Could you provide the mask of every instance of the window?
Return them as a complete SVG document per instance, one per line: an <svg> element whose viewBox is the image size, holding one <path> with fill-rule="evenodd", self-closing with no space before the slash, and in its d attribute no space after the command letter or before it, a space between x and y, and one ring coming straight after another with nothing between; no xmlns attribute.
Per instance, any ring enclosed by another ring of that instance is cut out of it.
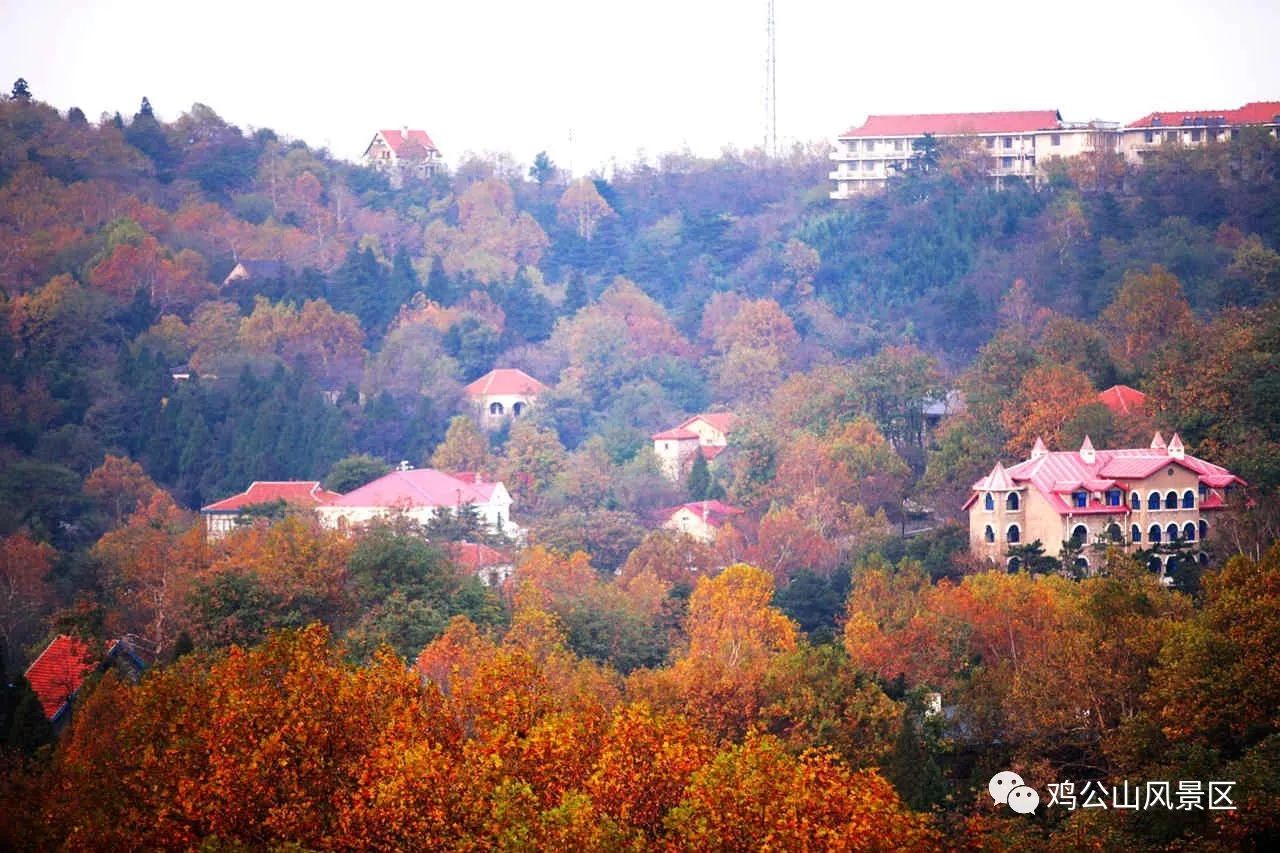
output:
<svg viewBox="0 0 1280 853"><path fill-rule="evenodd" d="M1202 131L1198 129L1194 129L1190 131L1190 141L1194 143L1199 143L1202 139Z"/></svg>
<svg viewBox="0 0 1280 853"><path fill-rule="evenodd" d="M993 527L990 525L986 525L984 533L984 540L988 543L995 543L995 533Z"/></svg>
<svg viewBox="0 0 1280 853"><path fill-rule="evenodd" d="M1001 166L1006 169L1013 168L1013 157L1001 157Z"/></svg>
<svg viewBox="0 0 1280 853"><path fill-rule="evenodd" d="M1071 543L1074 547L1082 547L1088 542L1088 529L1083 525L1076 525L1072 531L1070 539Z"/></svg>
<svg viewBox="0 0 1280 853"><path fill-rule="evenodd" d="M1164 134L1164 143L1176 143L1178 140L1178 133L1175 131L1166 131Z"/></svg>
<svg viewBox="0 0 1280 853"><path fill-rule="evenodd" d="M1182 509L1192 509L1195 505L1195 493L1189 489L1182 494Z"/></svg>
<svg viewBox="0 0 1280 853"><path fill-rule="evenodd" d="M1207 498L1208 490L1206 483L1201 482L1198 486L1198 492L1201 503Z"/></svg>
<svg viewBox="0 0 1280 853"><path fill-rule="evenodd" d="M1018 494L1012 491L1007 497L1006 502L1006 508L1011 511L1017 511L1020 507L1020 500Z"/></svg>
<svg viewBox="0 0 1280 853"><path fill-rule="evenodd" d="M1089 566L1088 560L1083 556L1079 556L1074 561L1074 566L1083 573L1087 573Z"/></svg>
<svg viewBox="0 0 1280 853"><path fill-rule="evenodd" d="M1021 567L1021 559L1015 556L1009 559L1008 564L1008 573L1015 573L1019 571Z"/></svg>
<svg viewBox="0 0 1280 853"><path fill-rule="evenodd" d="M1130 494L1130 505L1132 510L1136 511L1141 509L1141 498L1138 492L1135 491Z"/></svg>
<svg viewBox="0 0 1280 853"><path fill-rule="evenodd" d="M1108 506L1118 507L1122 505L1122 492L1118 489L1110 489L1106 494L1106 501Z"/></svg>
<svg viewBox="0 0 1280 853"><path fill-rule="evenodd" d="M1178 508L1178 498L1177 493L1173 491L1169 491L1165 496L1164 507L1170 510Z"/></svg>
<svg viewBox="0 0 1280 853"><path fill-rule="evenodd" d="M1115 543L1123 543L1123 532L1119 524L1113 523L1107 527L1106 533L1108 541Z"/></svg>
<svg viewBox="0 0 1280 853"><path fill-rule="evenodd" d="M1017 524L1013 525L1010 525L1007 531L1006 540L1011 543L1016 543L1020 542L1020 530Z"/></svg>
<svg viewBox="0 0 1280 853"><path fill-rule="evenodd" d="M1087 506L1088 502L1088 493L1083 491L1072 492L1073 506L1079 508L1083 508Z"/></svg>
<svg viewBox="0 0 1280 853"><path fill-rule="evenodd" d="M863 171L872 171L875 167L875 163L872 161L863 161Z"/></svg>
<svg viewBox="0 0 1280 853"><path fill-rule="evenodd" d="M1013 141L1012 137L1002 137L1002 147L1006 149L1012 149L1013 145Z"/></svg>
<svg viewBox="0 0 1280 853"><path fill-rule="evenodd" d="M1142 540L1142 534L1139 526L1135 524L1131 526L1131 541L1134 543L1140 543Z"/></svg>
<svg viewBox="0 0 1280 853"><path fill-rule="evenodd" d="M986 147L992 150L995 146L995 139L992 137L986 139Z"/></svg>
<svg viewBox="0 0 1280 853"><path fill-rule="evenodd" d="M984 508L988 511L993 511L995 506L993 495L988 492L984 497Z"/></svg>
<svg viewBox="0 0 1280 853"><path fill-rule="evenodd" d="M1154 143L1154 132L1149 130L1144 132L1144 142L1149 143Z"/></svg>
<svg viewBox="0 0 1280 853"><path fill-rule="evenodd" d="M1050 138L1050 142L1051 146L1059 146L1061 143L1061 138L1060 134L1051 134Z"/></svg>
<svg viewBox="0 0 1280 853"><path fill-rule="evenodd" d="M524 407L524 403L520 402L513 403L512 411L513 417L518 417L522 414Z"/></svg>
<svg viewBox="0 0 1280 853"><path fill-rule="evenodd" d="M1196 526L1193 522L1188 522L1183 526L1182 537L1186 541L1192 542L1196 540Z"/></svg>
<svg viewBox="0 0 1280 853"><path fill-rule="evenodd" d="M1148 532L1148 538L1151 543L1156 544L1161 543L1161 529L1159 525L1152 525Z"/></svg>
<svg viewBox="0 0 1280 853"><path fill-rule="evenodd" d="M1201 520L1198 525L1200 539L1203 540L1207 538L1208 530L1208 526L1206 521Z"/></svg>
<svg viewBox="0 0 1280 853"><path fill-rule="evenodd" d="M1149 558L1147 566L1149 571L1156 573L1160 573L1162 566L1160 558L1156 556L1153 556Z"/></svg>
<svg viewBox="0 0 1280 853"><path fill-rule="evenodd" d="M894 146L893 150L899 152L903 150L903 140L894 140Z"/></svg>
<svg viewBox="0 0 1280 853"><path fill-rule="evenodd" d="M1151 492L1148 498L1148 510L1159 510L1161 506L1161 498L1158 492Z"/></svg>
<svg viewBox="0 0 1280 853"><path fill-rule="evenodd" d="M502 415L504 412L503 404L495 401L489 405L489 414L494 415Z"/></svg>
<svg viewBox="0 0 1280 853"><path fill-rule="evenodd" d="M1172 523L1167 526L1166 531L1167 538L1170 543L1176 542L1179 538L1179 529L1177 525Z"/></svg>

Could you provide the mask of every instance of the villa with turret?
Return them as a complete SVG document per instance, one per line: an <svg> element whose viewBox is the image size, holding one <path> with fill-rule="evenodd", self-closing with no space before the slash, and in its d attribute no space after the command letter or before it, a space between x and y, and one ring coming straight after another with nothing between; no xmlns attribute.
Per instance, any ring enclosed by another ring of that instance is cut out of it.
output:
<svg viewBox="0 0 1280 853"><path fill-rule="evenodd" d="M1211 535L1213 514L1226 506L1228 492L1245 481L1224 468L1187 454L1177 433L1167 443L1158 432L1148 448L1096 450L1087 436L1077 451L1049 451L1038 438L1029 458L1007 468L998 461L990 473L975 483L965 507L969 512L971 553L1016 571L1021 561L1010 549L1039 540L1048 556L1070 553L1077 569L1090 572L1100 558L1094 546L1116 545L1129 552L1144 550L1151 570L1165 571L1178 554L1191 554L1202 563L1208 561L1200 546Z"/></svg>

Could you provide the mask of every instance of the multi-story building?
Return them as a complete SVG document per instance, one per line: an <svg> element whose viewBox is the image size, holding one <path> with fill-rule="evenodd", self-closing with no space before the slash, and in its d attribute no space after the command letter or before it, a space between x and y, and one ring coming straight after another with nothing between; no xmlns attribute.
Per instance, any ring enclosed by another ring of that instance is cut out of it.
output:
<svg viewBox="0 0 1280 853"><path fill-rule="evenodd" d="M1046 175L1045 167L1055 158L1068 159L1095 152L1116 153L1132 164L1141 164L1164 145L1194 146L1237 138L1242 128L1256 125L1280 136L1280 102L1252 102L1237 109L1154 112L1124 126L1111 122L1064 122L1057 110L911 115L870 115L864 123L840 135L830 156L835 166L828 176L835 184L832 199L844 199L883 189L890 178L906 169L917 152L915 143L929 135L938 140L966 142L998 187L1010 178L1038 182Z"/></svg>
<svg viewBox="0 0 1280 853"><path fill-rule="evenodd" d="M245 491L203 507L200 511L205 523L207 537L211 540L220 539L241 526L250 524L255 517L253 507L264 508L276 503L297 510L311 510L343 497L338 493L326 489L317 481L253 481Z"/></svg>
<svg viewBox="0 0 1280 853"><path fill-rule="evenodd" d="M435 174L442 166L443 161L439 150L425 131L406 127L399 130L378 130L362 156L362 160L365 165L390 175L394 184L399 185L406 173L428 178Z"/></svg>
<svg viewBox="0 0 1280 853"><path fill-rule="evenodd" d="M486 481L479 474L472 472L451 474L433 469L412 469L404 466L317 508L317 515L324 526L343 530L398 515L424 525L438 515L457 512L468 506L473 507L481 522L494 532L518 538L522 531L511 519L512 498L501 482Z"/></svg>
<svg viewBox="0 0 1280 853"><path fill-rule="evenodd" d="M1153 112L1125 126L1119 140L1118 148L1128 162L1140 164L1150 157L1164 145L1198 146L1214 142L1223 142L1238 138L1242 128L1252 126L1266 128L1274 137L1280 128L1280 101L1266 102L1251 102L1237 109Z"/></svg>
<svg viewBox="0 0 1280 853"><path fill-rule="evenodd" d="M1192 554L1203 563L1207 559L1199 547L1211 534L1211 515L1225 506L1227 491L1245 482L1225 469L1187 454L1176 433L1167 444L1157 432L1149 448L1096 450L1087 437L1078 451L1050 452L1038 439L1029 459L1007 468L998 461L990 474L975 483L965 507L969 511L971 553L1015 570L1021 561L1009 548L1039 541L1047 556L1058 556L1066 545L1077 567L1088 572L1100 557L1095 546L1117 545L1130 552L1142 549L1149 552L1149 567L1163 572L1176 554Z"/></svg>
<svg viewBox="0 0 1280 853"><path fill-rule="evenodd" d="M1043 176L1043 166L1053 157L1069 158L1091 151L1113 148L1117 125L1099 122L1065 123L1057 110L1029 111L910 115L870 115L862 125L850 129L838 137L836 148L830 156L836 166L828 176L837 185L830 197L842 199L883 189L890 178L906 169L917 152L916 143L927 135L939 140L962 140L970 143L976 156L983 158L986 171L999 185L1011 177L1034 182Z"/></svg>
<svg viewBox="0 0 1280 853"><path fill-rule="evenodd" d="M506 422L525 415L535 403L539 394L546 390L545 385L521 370L513 368L497 368L467 385L464 392L477 414L484 429L496 430Z"/></svg>
<svg viewBox="0 0 1280 853"><path fill-rule="evenodd" d="M709 462L716 458L728 446L728 437L736 419L734 413L719 412L694 415L675 427L652 435L654 448L662 473L670 480L677 482L688 474L696 455L700 454Z"/></svg>

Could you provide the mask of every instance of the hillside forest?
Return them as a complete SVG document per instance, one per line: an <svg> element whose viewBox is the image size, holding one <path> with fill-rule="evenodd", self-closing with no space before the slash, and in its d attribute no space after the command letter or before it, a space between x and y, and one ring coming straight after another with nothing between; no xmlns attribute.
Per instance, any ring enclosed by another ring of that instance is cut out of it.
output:
<svg viewBox="0 0 1280 853"><path fill-rule="evenodd" d="M400 182L264 128L246 132L200 103L165 123L144 97L136 114L98 117L44 103L21 80L0 103L0 796L0 847L16 849L1037 849L1224 850L1272 848L1280 833L1280 142L1262 128L1195 149L1168 145L1140 168L1103 154L1053 164L1045 183L992 189L973 150L930 145L883 194L832 202L827 144L701 158L676 152L585 178L497 153L465 154L450 172ZM971 557L965 498L996 461L1020 461L1039 437L1052 449L1146 447L1156 429L1248 481L1202 545L1208 564L1186 559L1164 584L1138 557L1100 546L1088 577L1070 571L1071 555L1034 551L1016 573ZM464 510L421 527L401 518L342 533L282 504L253 507L255 519L221 540L206 537L198 509L263 480L314 480L345 493L404 463L501 479L527 540L503 540ZM22 673L62 633L96 651L127 637L145 671L97 670L77 694L69 725L54 733ZM1048 808L1048 783L1232 780L1233 808ZM737 414L729 449L676 483L663 477L649 436L702 411ZM493 433L480 429L462 393L467 383L503 366L522 369L548 386L528 415ZM710 544L659 527L662 509L711 498L742 509ZM489 587L456 563L450 546L465 539L511 554L513 577ZM1028 816L991 803L987 779L1012 769L1040 791L1041 808ZM1146 393L1150 410L1116 415L1097 394L1119 383ZM227 281L240 263L260 273Z"/></svg>

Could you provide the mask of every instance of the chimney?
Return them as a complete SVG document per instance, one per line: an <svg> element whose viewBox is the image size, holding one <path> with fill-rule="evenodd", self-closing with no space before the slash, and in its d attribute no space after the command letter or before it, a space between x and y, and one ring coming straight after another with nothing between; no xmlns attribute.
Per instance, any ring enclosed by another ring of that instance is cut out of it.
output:
<svg viewBox="0 0 1280 853"><path fill-rule="evenodd" d="M414 468L408 460L403 460L397 465L397 470L403 472L409 471Z"/></svg>

